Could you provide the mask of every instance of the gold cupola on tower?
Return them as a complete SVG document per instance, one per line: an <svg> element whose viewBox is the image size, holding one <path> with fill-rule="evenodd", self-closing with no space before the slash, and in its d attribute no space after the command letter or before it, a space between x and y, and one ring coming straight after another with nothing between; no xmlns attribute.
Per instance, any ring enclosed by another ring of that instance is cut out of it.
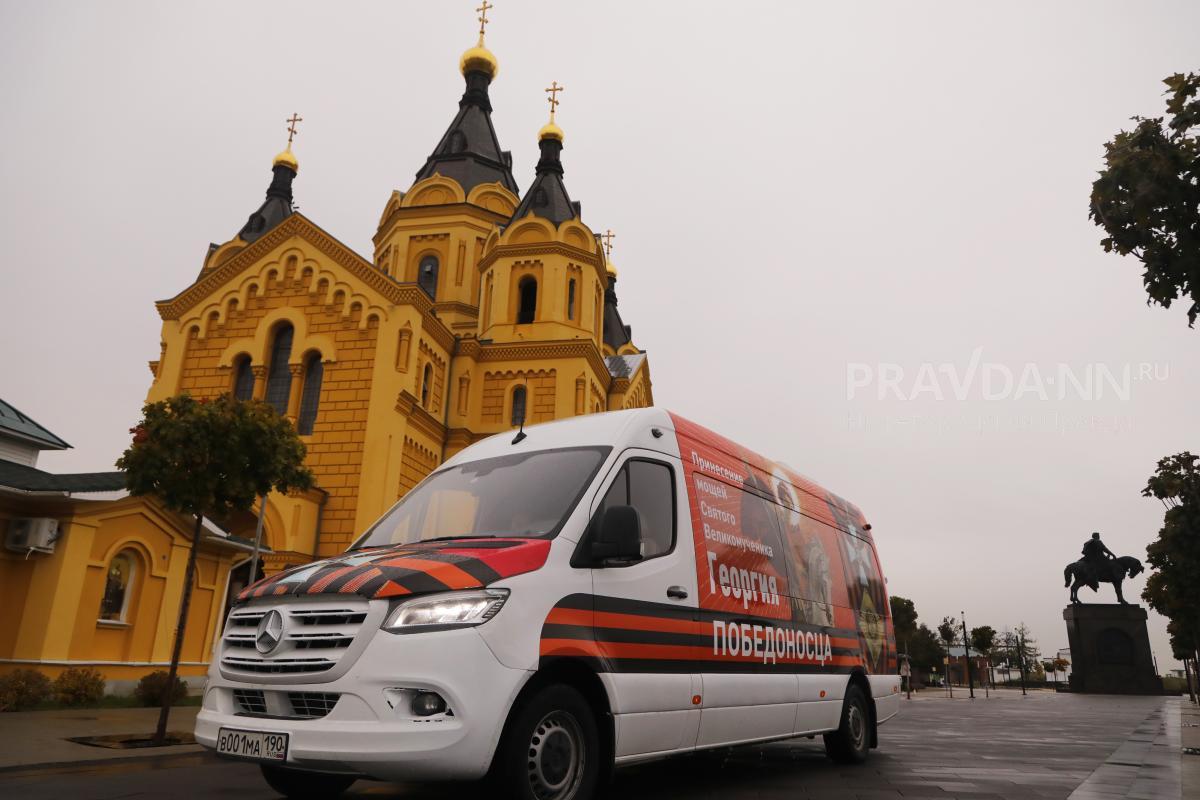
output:
<svg viewBox="0 0 1200 800"><path fill-rule="evenodd" d="M538 140L553 139L563 143L564 136L563 131L556 123L555 118L556 106L561 102L557 98L557 93L564 90L564 87L558 85L556 81L552 81L552 86L544 90L551 95L548 99L550 106L550 117L548 122L538 131Z"/></svg>
<svg viewBox="0 0 1200 800"><path fill-rule="evenodd" d="M278 166L284 166L290 169L294 172L298 172L298 160L292 151L292 142L297 132L296 127L297 123L304 120L294 112L291 118L287 119L289 133L288 142L286 148L275 156L273 160L273 167Z"/></svg>
<svg viewBox="0 0 1200 800"><path fill-rule="evenodd" d="M606 272L610 278L615 280L618 275L618 271L614 263L611 258L612 244L612 240L616 235L611 229L607 229L605 233L599 236L603 243L603 247Z"/></svg>
<svg viewBox="0 0 1200 800"><path fill-rule="evenodd" d="M483 0L482 5L476 9L480 14L479 18L480 25L478 42L475 46L465 51L460 58L460 70L464 76L470 71L479 71L487 74L489 78L494 80L498 73L498 61L494 54L484 46L485 25L488 24L487 12L495 6Z"/></svg>

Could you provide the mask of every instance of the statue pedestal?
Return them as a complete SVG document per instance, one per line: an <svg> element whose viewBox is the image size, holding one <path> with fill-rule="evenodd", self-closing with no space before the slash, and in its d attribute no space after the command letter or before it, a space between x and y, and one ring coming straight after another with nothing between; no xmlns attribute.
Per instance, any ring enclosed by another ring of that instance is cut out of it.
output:
<svg viewBox="0 0 1200 800"><path fill-rule="evenodd" d="M1066 621L1072 665L1070 688L1074 692L1111 694L1162 694L1162 681L1155 673L1146 626L1147 612L1141 606L1113 604L1071 604L1064 609L1063 616Z"/></svg>

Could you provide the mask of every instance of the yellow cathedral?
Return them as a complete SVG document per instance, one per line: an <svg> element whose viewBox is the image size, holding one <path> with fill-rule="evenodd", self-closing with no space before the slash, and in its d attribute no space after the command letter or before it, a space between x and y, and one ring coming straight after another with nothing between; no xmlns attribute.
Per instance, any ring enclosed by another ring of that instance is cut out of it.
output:
<svg viewBox="0 0 1200 800"><path fill-rule="evenodd" d="M406 191L394 190L382 208L370 258L358 254L294 208L300 165L291 145L300 117L292 115L287 149L275 156L265 199L231 240L210 246L196 278L177 295L157 303L163 331L148 402L183 393L209 398L224 393L267 401L296 424L317 484L311 491L266 498L261 574L339 553L401 496L445 460L473 442L519 425L654 403L648 363L617 310L617 273L608 256L611 244L585 224L564 183L563 130L554 122L559 84L547 88L551 119L537 134L539 156L532 182L522 193L492 123L489 90L499 64L484 44L485 8L478 42L459 59L465 86L456 114ZM72 565L69 546L32 567L10 552L0 553L0 573L10 586L51 591L69 580L83 587L50 611L28 596L17 623L0 627L0 673L18 663L47 665L99 664L107 676L128 678L147 671L119 667L161 665L171 638L190 527L147 499L76 494L59 510L0 504L0 522L31 514L58 514L68 542L93 542L74 545L87 567ZM189 624L183 674L202 675L229 599L250 579L246 542L254 539L260 508L210 526L202 543L201 578ZM117 545L134 518L163 542ZM93 532L108 503L121 505L104 546ZM124 645L99 646L120 625L126 625ZM120 617L105 620L103 609L116 603L114 586L122 593ZM118 490L120 479L101 478L105 490Z"/></svg>
<svg viewBox="0 0 1200 800"><path fill-rule="evenodd" d="M185 392L201 398L226 393L268 401L296 423L319 488L304 494L269 497L265 517L266 571L340 552L390 505L448 457L481 438L527 423L653 403L648 365L616 310L616 272L563 182L563 130L552 120L537 133L540 156L533 181L522 196L492 124L489 90L498 62L481 42L460 59L466 87L453 120L407 191L393 191L381 213L370 260L353 251L293 208L293 188L300 166L290 147L275 157L266 199L232 240L211 247L196 280L177 296L156 304L163 320L161 357L150 365L154 378L148 402ZM250 514L240 527L254 529Z"/></svg>

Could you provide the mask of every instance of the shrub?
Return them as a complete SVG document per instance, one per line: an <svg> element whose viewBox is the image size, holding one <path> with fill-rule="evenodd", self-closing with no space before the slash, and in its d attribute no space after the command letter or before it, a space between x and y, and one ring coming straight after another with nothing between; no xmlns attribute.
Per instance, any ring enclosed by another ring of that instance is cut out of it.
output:
<svg viewBox="0 0 1200 800"><path fill-rule="evenodd" d="M134 690L135 697L145 706L153 707L162 705L168 690L168 672L161 670L149 674L140 679ZM180 679L176 677L174 686L170 689L170 704L176 704L187 696L187 685Z"/></svg>
<svg viewBox="0 0 1200 800"><path fill-rule="evenodd" d="M53 682L53 688L56 698L65 705L70 706L94 705L102 699L105 689L105 681L100 672L93 668L70 668L63 671Z"/></svg>
<svg viewBox="0 0 1200 800"><path fill-rule="evenodd" d="M51 682L46 676L37 670L22 668L0 676L0 711L19 711L34 707L48 698L51 692Z"/></svg>

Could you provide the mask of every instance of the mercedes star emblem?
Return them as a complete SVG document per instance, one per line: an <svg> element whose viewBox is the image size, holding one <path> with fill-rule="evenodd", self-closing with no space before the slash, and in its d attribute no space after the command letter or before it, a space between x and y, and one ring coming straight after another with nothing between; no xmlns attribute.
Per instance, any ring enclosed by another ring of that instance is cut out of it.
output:
<svg viewBox="0 0 1200 800"><path fill-rule="evenodd" d="M256 629L255 642L256 649L262 654L267 654L273 651L283 639L283 618L280 612L276 610L271 610L261 619Z"/></svg>

